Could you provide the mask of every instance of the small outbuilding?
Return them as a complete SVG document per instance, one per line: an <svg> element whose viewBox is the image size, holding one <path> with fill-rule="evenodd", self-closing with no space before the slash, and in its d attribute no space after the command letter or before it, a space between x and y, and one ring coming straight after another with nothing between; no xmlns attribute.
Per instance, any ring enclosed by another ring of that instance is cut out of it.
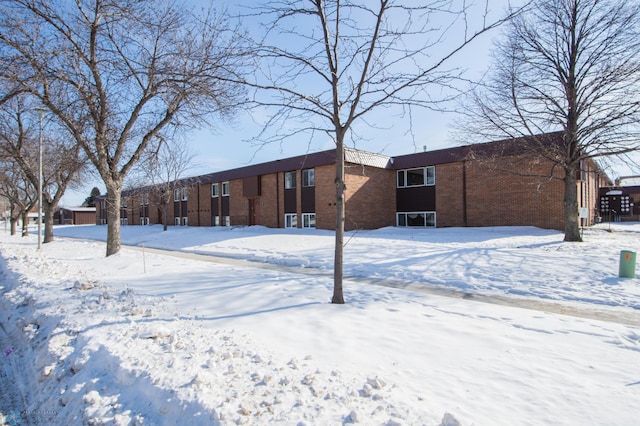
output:
<svg viewBox="0 0 640 426"><path fill-rule="evenodd" d="M96 207L72 207L70 208L59 208L54 214L54 224L77 225L87 225L96 223Z"/></svg>

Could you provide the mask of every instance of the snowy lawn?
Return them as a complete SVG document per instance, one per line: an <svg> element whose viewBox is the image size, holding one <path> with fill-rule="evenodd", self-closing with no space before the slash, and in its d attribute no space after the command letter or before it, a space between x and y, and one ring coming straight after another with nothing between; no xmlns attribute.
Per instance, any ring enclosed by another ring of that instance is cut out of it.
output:
<svg viewBox="0 0 640 426"><path fill-rule="evenodd" d="M614 224L586 230L584 243L563 243L561 233L527 227L424 229L389 228L347 234L345 252L345 306L331 306L333 234L325 231L252 228L171 228L165 233L160 226L123 226L122 243L138 247L104 258L106 226L59 227L55 232L57 239L37 252L35 239L0 233L0 423L66 425L79 424L156 425L174 424L393 425L637 425L640 396L640 279L618 278L620 250L640 251L640 224ZM153 252L152 247L228 258L212 261ZM540 310L476 302L473 298L504 300L538 306ZM462 297L444 297L431 293L439 289ZM564 308L581 316L556 314Z"/></svg>

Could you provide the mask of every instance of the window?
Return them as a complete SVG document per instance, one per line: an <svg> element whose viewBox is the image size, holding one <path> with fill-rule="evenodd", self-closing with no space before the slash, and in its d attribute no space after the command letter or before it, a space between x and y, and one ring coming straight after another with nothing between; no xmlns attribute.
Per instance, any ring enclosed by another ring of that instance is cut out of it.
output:
<svg viewBox="0 0 640 426"><path fill-rule="evenodd" d="M182 225L184 226L188 226L188 217L183 217L182 220Z"/></svg>
<svg viewBox="0 0 640 426"><path fill-rule="evenodd" d="M188 188L182 188L182 201L187 201L188 197Z"/></svg>
<svg viewBox="0 0 640 426"><path fill-rule="evenodd" d="M229 182L228 181L222 183L222 195L225 196L229 196L230 190L229 186Z"/></svg>
<svg viewBox="0 0 640 426"><path fill-rule="evenodd" d="M430 186L435 185L435 166L427 166L429 167L400 170L397 173L397 188L419 186Z"/></svg>
<svg viewBox="0 0 640 426"><path fill-rule="evenodd" d="M223 225L226 226L230 226L230 216L223 216Z"/></svg>
<svg viewBox="0 0 640 426"><path fill-rule="evenodd" d="M126 218L121 218L120 221L121 225L128 225L128 219Z"/></svg>
<svg viewBox="0 0 640 426"><path fill-rule="evenodd" d="M295 213L287 213L289 214L285 214L285 228L297 228L297 214Z"/></svg>
<svg viewBox="0 0 640 426"><path fill-rule="evenodd" d="M122 198L121 199L121 207L126 208L127 208L127 199L128 198L124 197Z"/></svg>
<svg viewBox="0 0 640 426"><path fill-rule="evenodd" d="M285 175L285 189L292 189L296 188L296 173L297 172L294 171L290 172L286 172Z"/></svg>
<svg viewBox="0 0 640 426"><path fill-rule="evenodd" d="M179 217L175 217L174 220L174 224L175 226L179 226L180 224L180 219Z"/></svg>
<svg viewBox="0 0 640 426"><path fill-rule="evenodd" d="M316 217L315 213L303 213L302 216L303 228L315 228L316 226Z"/></svg>
<svg viewBox="0 0 640 426"><path fill-rule="evenodd" d="M436 227L436 212L407 212L405 213L397 213L397 226L402 227Z"/></svg>
<svg viewBox="0 0 640 426"><path fill-rule="evenodd" d="M176 202L180 200L180 190L178 189L174 189L174 202Z"/></svg>
<svg viewBox="0 0 640 426"><path fill-rule="evenodd" d="M315 185L315 174L314 169L307 169L302 171L302 177L303 187L311 187Z"/></svg>
<svg viewBox="0 0 640 426"><path fill-rule="evenodd" d="M217 216L213 216L213 222L214 226L220 226L220 217L216 215Z"/></svg>
<svg viewBox="0 0 640 426"><path fill-rule="evenodd" d="M214 183L213 185L212 183L212 189L211 194L212 192L212 198L218 197L219 195L219 190L218 183Z"/></svg>

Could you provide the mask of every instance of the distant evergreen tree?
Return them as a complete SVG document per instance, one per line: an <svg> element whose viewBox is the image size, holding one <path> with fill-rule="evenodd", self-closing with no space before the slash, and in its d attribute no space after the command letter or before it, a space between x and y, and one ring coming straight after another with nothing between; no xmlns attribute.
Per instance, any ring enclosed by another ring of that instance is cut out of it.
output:
<svg viewBox="0 0 640 426"><path fill-rule="evenodd" d="M96 206L95 202L97 197L101 195L100 191L97 187L93 187L91 191L90 196L86 198L82 205L85 207L94 207Z"/></svg>

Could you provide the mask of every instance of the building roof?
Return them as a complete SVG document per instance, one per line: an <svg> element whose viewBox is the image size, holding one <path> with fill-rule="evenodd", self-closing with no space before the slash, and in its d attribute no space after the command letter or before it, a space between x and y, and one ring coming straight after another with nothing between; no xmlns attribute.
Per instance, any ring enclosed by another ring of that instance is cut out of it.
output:
<svg viewBox="0 0 640 426"><path fill-rule="evenodd" d="M532 144L546 146L550 147L559 142L560 133L551 133L532 137L526 137L506 139L492 142L468 145L405 155L392 158L393 168L397 170L423 166L443 164L462 161L476 157L481 157L486 158L496 156L507 156L523 154L531 150Z"/></svg>
<svg viewBox="0 0 640 426"><path fill-rule="evenodd" d="M335 164L336 156L336 150L330 150L306 154L229 170L221 171L189 178L181 179L180 182L187 186L191 184L203 184L227 181L232 180L281 172L285 172L311 168L327 165ZM348 148L345 151L345 161L349 163L381 168L385 168L389 167L390 161L390 157L359 150Z"/></svg>
<svg viewBox="0 0 640 426"><path fill-rule="evenodd" d="M562 133L556 132L536 136L507 139L492 142L454 147L393 157L350 148L345 148L345 161L348 163L386 169L397 170L457 162L474 158L486 158L498 156L507 156L523 154L531 150L532 143L538 147L543 146L551 148L560 146ZM181 179L176 182L176 186L190 186L198 184L207 184L283 172L312 168L320 166L335 164L336 154L335 149L296 156L258 164ZM122 191L124 195L130 195L136 192L143 192L150 187Z"/></svg>

